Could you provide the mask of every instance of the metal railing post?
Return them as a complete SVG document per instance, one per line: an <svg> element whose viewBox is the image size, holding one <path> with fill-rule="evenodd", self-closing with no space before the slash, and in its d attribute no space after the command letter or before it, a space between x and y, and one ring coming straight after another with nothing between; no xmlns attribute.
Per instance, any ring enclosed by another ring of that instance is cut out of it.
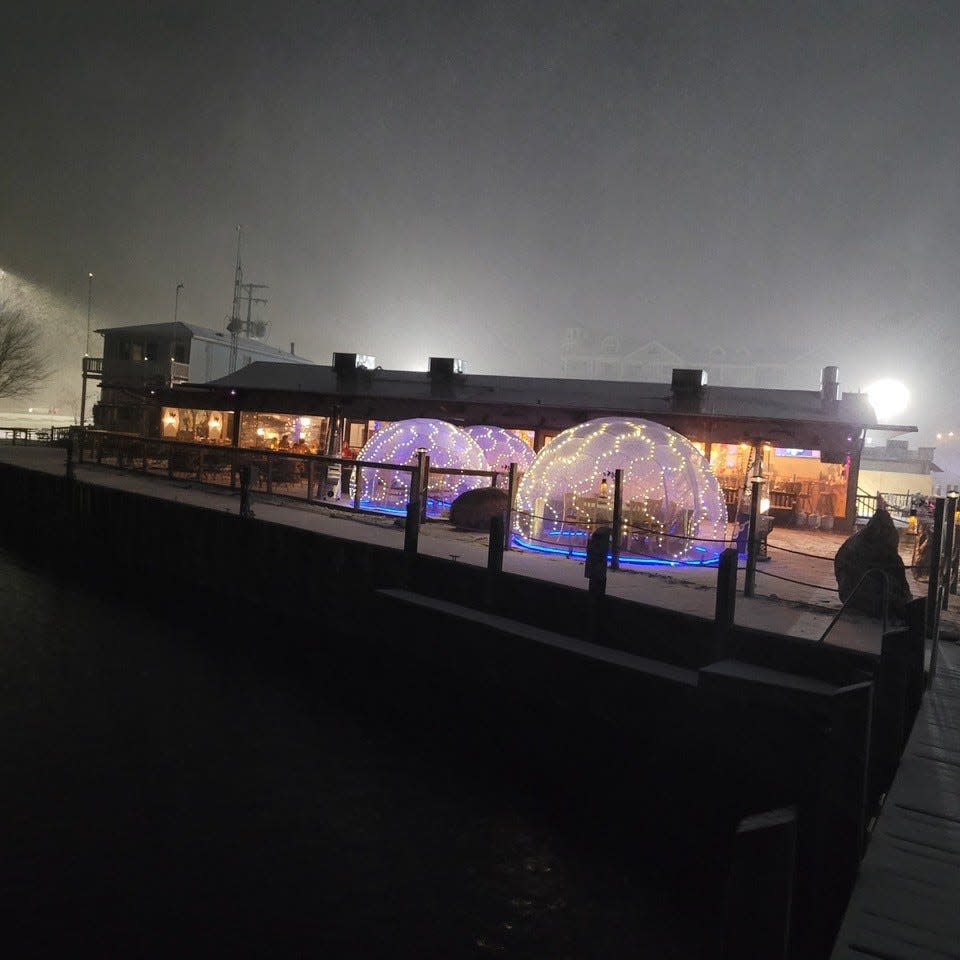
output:
<svg viewBox="0 0 960 960"><path fill-rule="evenodd" d="M610 570L620 570L620 547L622 532L623 513L622 508L622 469L617 468L614 473L614 493L612 515L611 556L610 561Z"/></svg>
<svg viewBox="0 0 960 960"><path fill-rule="evenodd" d="M721 660L726 654L726 645L728 636L735 622L738 556L736 548L726 548L721 552L718 566L715 614L715 657Z"/></svg>
<svg viewBox="0 0 960 960"><path fill-rule="evenodd" d="M744 592L744 597L753 597L755 592L755 585L756 567L759 543L759 532L758 528L760 492L763 478L755 477L751 479L751 496L747 548L747 562L745 575Z"/></svg>
<svg viewBox="0 0 960 960"><path fill-rule="evenodd" d="M66 478L73 481L74 475L74 435L72 430L68 440L66 454Z"/></svg>
<svg viewBox="0 0 960 960"><path fill-rule="evenodd" d="M929 576L927 597L928 605L927 611L926 632L927 637L935 637L934 630L935 623L938 618L939 602L939 589L941 580L942 560L943 532L945 513L945 498L937 497L936 502L933 525L930 532Z"/></svg>
<svg viewBox="0 0 960 960"><path fill-rule="evenodd" d="M491 517L488 547L487 569L489 574L497 574L502 573L504 545L504 523L503 516L498 514Z"/></svg>
<svg viewBox="0 0 960 960"><path fill-rule="evenodd" d="M404 533L404 554L408 557L416 556L418 549L418 540L421 515L421 474L419 464L411 473L409 499L407 505ZM423 458L418 456L418 462Z"/></svg>
<svg viewBox="0 0 960 960"><path fill-rule="evenodd" d="M943 552L945 560L944 567L944 587L942 593L941 610L948 610L950 592L956 592L953 586L953 562L954 548L956 541L956 514L958 499L957 493L952 492L946 497L945 508L945 532Z"/></svg>
<svg viewBox="0 0 960 960"><path fill-rule="evenodd" d="M504 550L507 551L511 550L511 531L516 499L518 466L515 462L511 462L509 466L507 492L507 508L505 518L505 535Z"/></svg>
<svg viewBox="0 0 960 960"><path fill-rule="evenodd" d="M418 451L418 466L420 473L420 496L421 522L425 522L427 518L427 514L429 493L430 458L426 451Z"/></svg>

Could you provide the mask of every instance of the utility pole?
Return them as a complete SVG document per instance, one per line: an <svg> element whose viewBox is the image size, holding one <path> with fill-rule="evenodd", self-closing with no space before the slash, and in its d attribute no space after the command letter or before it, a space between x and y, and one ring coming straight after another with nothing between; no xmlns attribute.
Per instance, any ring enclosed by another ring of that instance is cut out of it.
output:
<svg viewBox="0 0 960 960"><path fill-rule="evenodd" d="M252 335L252 305L255 303L260 305L264 305L269 301L265 298L253 297L253 291L257 289L269 289L268 285L264 284L251 283L241 284L241 288L245 295L243 297L247 302L247 313L244 331L244 336L249 339Z"/></svg>
<svg viewBox="0 0 960 960"><path fill-rule="evenodd" d="M178 307L180 292L184 287L184 283L180 282L176 285L175 301L174 322L177 323L178 313Z"/></svg>
<svg viewBox="0 0 960 960"><path fill-rule="evenodd" d="M228 321L227 328L231 335L231 344L229 372L235 372L237 367L237 357L238 337L241 326L240 311L241 290L243 277L241 259L241 245L242 225L237 225L237 250L233 299L231 315Z"/></svg>
<svg viewBox="0 0 960 960"><path fill-rule="evenodd" d="M252 330L252 303L267 304L268 300L254 296L254 290L268 289L267 284L243 283L243 273L241 257L241 241L242 227L237 225L237 251L232 312L227 324L227 329L231 335L231 344L229 372L236 372L238 360L238 340L242 330L244 337L250 339ZM240 318L242 300L247 300L247 314L245 322Z"/></svg>

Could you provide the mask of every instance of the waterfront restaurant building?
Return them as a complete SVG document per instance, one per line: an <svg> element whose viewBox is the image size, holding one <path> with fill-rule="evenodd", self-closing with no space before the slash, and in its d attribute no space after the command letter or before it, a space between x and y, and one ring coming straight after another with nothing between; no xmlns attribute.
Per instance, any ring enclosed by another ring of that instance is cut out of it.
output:
<svg viewBox="0 0 960 960"><path fill-rule="evenodd" d="M295 449L301 452L339 456L345 444L355 455L374 431L389 423L410 418L436 418L461 426L487 424L513 430L538 451L562 430L594 418L616 416L638 417L664 424L692 441L709 461L724 490L732 514L759 462L784 523L812 513L829 519L836 530L852 529L856 514L857 483L866 429L878 429L874 412L864 393L841 393L836 367L825 367L818 390L789 390L709 386L701 370L674 370L671 383L642 383L466 374L460 361L432 357L428 373L377 369L372 358L351 354L335 354L331 366L257 361L211 383L181 385L157 391L157 430L165 438L257 449ZM896 427L899 433L916 428Z"/></svg>
<svg viewBox="0 0 960 960"><path fill-rule="evenodd" d="M196 325L177 321L106 328L96 330L104 339L102 358L86 358L85 372L91 365L100 384L101 395L93 408L94 425L105 429L147 433L155 420L155 404L151 399L156 390L182 383L211 381L259 360L274 365L289 363L305 365L309 362L295 355L292 343L289 354L260 340L242 337Z"/></svg>

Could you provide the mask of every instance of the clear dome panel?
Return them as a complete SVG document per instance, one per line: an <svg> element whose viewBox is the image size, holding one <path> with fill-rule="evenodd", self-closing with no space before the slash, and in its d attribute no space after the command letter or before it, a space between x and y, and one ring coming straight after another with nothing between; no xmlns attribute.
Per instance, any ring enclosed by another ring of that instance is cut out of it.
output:
<svg viewBox="0 0 960 960"><path fill-rule="evenodd" d="M442 469L485 471L489 469L481 449L472 438L450 423L435 419L419 418L396 422L374 433L358 454L357 461L413 466L417 464L418 450L423 449L431 460L427 499L427 515L431 517L445 517L453 500L464 491L489 484L489 477L451 475L435 472ZM360 501L362 508L404 514L409 500L411 470L392 470L387 467L365 468L359 468ZM351 480L351 497L355 497L357 480L355 470Z"/></svg>
<svg viewBox="0 0 960 960"><path fill-rule="evenodd" d="M510 464L516 463L521 474L525 473L533 461L535 455L533 449L523 440L515 434L501 427L482 425L472 425L461 429L477 442L484 454L488 469L500 472L504 476L498 477L498 486L505 488Z"/></svg>
<svg viewBox="0 0 960 960"><path fill-rule="evenodd" d="M615 470L622 469L622 521L619 537L621 562L714 563L724 546L727 514L722 491L705 458L686 438L663 425L640 418L597 418L562 432L538 453L520 483L513 529L514 541L521 547L584 557L588 538L595 529L612 524Z"/></svg>

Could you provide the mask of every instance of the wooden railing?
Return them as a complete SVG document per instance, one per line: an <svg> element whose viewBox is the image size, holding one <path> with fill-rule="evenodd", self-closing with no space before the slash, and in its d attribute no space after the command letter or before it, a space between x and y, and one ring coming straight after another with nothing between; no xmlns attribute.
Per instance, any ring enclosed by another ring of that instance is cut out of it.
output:
<svg viewBox="0 0 960 960"><path fill-rule="evenodd" d="M239 486L240 467L249 467L253 489L266 494L313 503L322 502L335 509L369 512L404 512L410 498L410 482L418 466L366 461L296 452L234 447L229 445L144 437L136 434L75 427L78 459L131 471L235 489ZM390 503L363 503L361 497L361 473L368 470L381 470L409 476L397 486L394 498ZM476 476L494 486L501 473L494 471L477 471L431 467L423 495L430 498L435 496L431 482L446 476Z"/></svg>
<svg viewBox="0 0 960 960"><path fill-rule="evenodd" d="M71 427L55 426L48 427L0 427L0 442L6 442L12 445L23 444L39 444L62 443L67 441Z"/></svg>

